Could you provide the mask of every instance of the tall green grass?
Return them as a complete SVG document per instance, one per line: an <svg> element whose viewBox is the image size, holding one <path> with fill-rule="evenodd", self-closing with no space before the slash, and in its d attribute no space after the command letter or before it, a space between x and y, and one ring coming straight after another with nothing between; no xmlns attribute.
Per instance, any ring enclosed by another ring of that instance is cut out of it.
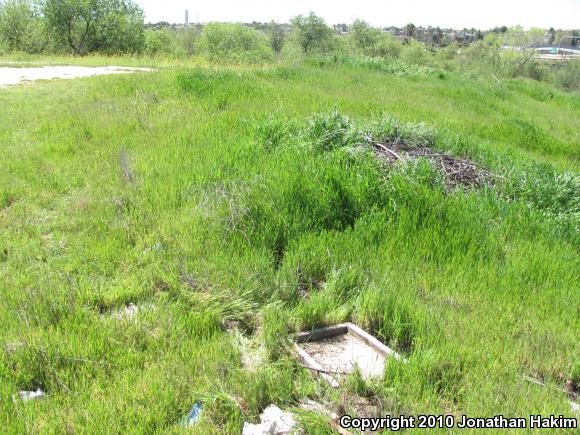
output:
<svg viewBox="0 0 580 435"><path fill-rule="evenodd" d="M5 432L181 432L177 423L197 400L202 403L202 418L194 431L238 434L244 421L255 421L269 403L291 408L307 397L337 409L349 409L353 395L365 395L382 403L381 412L524 416L533 413L570 415L567 396L523 381L524 374L558 387L578 378L578 134L579 97L533 81L515 79L498 86L493 79L476 81L451 73L443 79L432 75L391 74L364 66L331 63L287 64L274 67L179 67L152 73L49 82L1 90L0 241L0 424ZM366 383L355 376L334 392L300 367L288 344L294 331L344 321L355 321L409 359L407 364L388 362L383 380ZM480 189L446 189L442 175L426 160L388 166L376 158L364 138L369 135L386 141L399 139L473 160L498 176L496 182ZM18 390L46 390L46 398L26 404L11 398ZM329 429L320 417L304 412L300 418L313 433ZM243 356L262 344L265 357L257 367L245 367ZM141 307L132 317L121 314L130 302ZM240 335L256 346L240 346Z"/></svg>

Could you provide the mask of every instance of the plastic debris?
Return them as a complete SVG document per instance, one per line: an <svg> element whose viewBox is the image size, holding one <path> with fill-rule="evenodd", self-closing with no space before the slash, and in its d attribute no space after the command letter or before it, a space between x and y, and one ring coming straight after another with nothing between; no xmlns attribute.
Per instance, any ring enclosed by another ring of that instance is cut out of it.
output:
<svg viewBox="0 0 580 435"><path fill-rule="evenodd" d="M271 435L294 434L304 433L297 428L296 422L291 413L282 411L281 409L274 405L269 405L262 413L260 416L260 424L252 424L245 421L243 428L242 435Z"/></svg>
<svg viewBox="0 0 580 435"><path fill-rule="evenodd" d="M124 319L133 319L138 312L139 312L139 306L133 303L129 303L129 304L125 306L121 309L114 313L114 317L119 320Z"/></svg>
<svg viewBox="0 0 580 435"><path fill-rule="evenodd" d="M570 401L572 412L576 413L580 413L580 404L572 401Z"/></svg>
<svg viewBox="0 0 580 435"><path fill-rule="evenodd" d="M163 251L164 247L162 243L160 242L158 242L156 243L150 247L145 249L143 252L144 255L147 254L152 251L155 252L159 252Z"/></svg>
<svg viewBox="0 0 580 435"><path fill-rule="evenodd" d="M45 396L45 392L39 388L35 391L19 391L18 394L19 398L24 402L41 398Z"/></svg>
<svg viewBox="0 0 580 435"><path fill-rule="evenodd" d="M6 343L4 349L6 353L6 354L10 354L14 353L17 349L24 346L25 344L22 342L9 342L11 343Z"/></svg>
<svg viewBox="0 0 580 435"><path fill-rule="evenodd" d="M180 425L185 426L191 426L197 422L200 418L202 409L201 403L199 402L195 402L188 414L187 416L183 417L180 421Z"/></svg>
<svg viewBox="0 0 580 435"><path fill-rule="evenodd" d="M134 320L138 314L143 313L154 311L157 309L155 305L146 302L138 305L132 302L131 302L126 305L118 309L108 312L117 320Z"/></svg>

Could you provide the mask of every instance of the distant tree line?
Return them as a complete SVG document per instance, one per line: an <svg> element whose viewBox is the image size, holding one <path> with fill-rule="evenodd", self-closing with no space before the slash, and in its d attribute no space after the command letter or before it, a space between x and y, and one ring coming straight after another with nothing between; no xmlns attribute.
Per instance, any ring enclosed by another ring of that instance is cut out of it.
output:
<svg viewBox="0 0 580 435"><path fill-rule="evenodd" d="M573 45L580 43L577 30L572 31L533 29L525 32L521 27L508 28L504 26L485 31L464 28L460 30L417 26L412 23L399 27L376 28L359 19L350 24L336 24L331 27L323 19L312 12L292 18L289 23L265 23L255 22L244 24L212 23L200 25L173 24L166 22L145 25L143 11L134 0L0 0L0 52L56 52L83 55L96 52L107 54L128 53L144 53L149 55L170 54L176 56L203 54L216 59L229 57L235 60L255 59L261 61L281 56L286 47L295 47L305 54L336 52L395 58L402 53L412 53L408 57L422 59L425 53L416 45L419 41L432 50L443 47L466 46L491 38L506 45L527 47L531 44L557 44L562 42ZM402 45L410 45L410 50L403 50Z"/></svg>

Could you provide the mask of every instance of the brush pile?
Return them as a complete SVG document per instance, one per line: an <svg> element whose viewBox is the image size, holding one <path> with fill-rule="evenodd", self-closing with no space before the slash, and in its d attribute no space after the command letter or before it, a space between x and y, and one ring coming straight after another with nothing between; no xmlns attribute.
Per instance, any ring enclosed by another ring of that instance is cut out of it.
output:
<svg viewBox="0 0 580 435"><path fill-rule="evenodd" d="M378 156L390 163L411 159L425 158L435 164L437 168L441 171L450 187L464 186L477 188L487 184L493 184L493 174L485 169L477 166L476 164L469 160L452 156L435 150L425 145L412 145L398 139L388 143L381 143L367 136L367 141L372 145L375 152Z"/></svg>

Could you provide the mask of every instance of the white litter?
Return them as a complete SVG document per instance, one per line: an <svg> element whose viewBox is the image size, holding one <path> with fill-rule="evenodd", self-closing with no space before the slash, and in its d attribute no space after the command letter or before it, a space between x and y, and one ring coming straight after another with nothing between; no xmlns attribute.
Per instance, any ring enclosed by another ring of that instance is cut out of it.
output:
<svg viewBox="0 0 580 435"><path fill-rule="evenodd" d="M282 411L281 409L274 405L270 405L264 410L260 416L260 424L252 424L245 421L243 428L242 435L272 435L295 434L303 433L303 431L298 428L294 419L291 413Z"/></svg>
<svg viewBox="0 0 580 435"><path fill-rule="evenodd" d="M153 70L149 68L139 68L112 66L100 67L67 66L46 66L42 67L26 67L22 68L16 67L0 67L0 87L19 84L24 82L40 80L61 79L69 79L102 75L115 74L125 74L140 71L145 73Z"/></svg>
<svg viewBox="0 0 580 435"><path fill-rule="evenodd" d="M128 320L132 319L136 316L140 309L140 307L133 303L129 303L129 304L125 306L119 310L115 312L114 312L113 316L118 320L128 319Z"/></svg>
<svg viewBox="0 0 580 435"><path fill-rule="evenodd" d="M580 413L580 404L576 403L577 402L570 401L572 412L576 413Z"/></svg>
<svg viewBox="0 0 580 435"><path fill-rule="evenodd" d="M25 344L22 342L9 342L11 343L6 343L4 348L6 353L9 354L13 353L19 348L24 346Z"/></svg>
<svg viewBox="0 0 580 435"><path fill-rule="evenodd" d="M111 314L116 320L134 320L138 314L143 313L154 311L156 310L156 306L150 303L145 303L138 305L132 302L126 305L119 309L112 311Z"/></svg>
<svg viewBox="0 0 580 435"><path fill-rule="evenodd" d="M160 242L158 242L156 243L150 247L146 248L143 252L144 255L147 254L152 251L155 252L159 252L163 251L164 247L162 243Z"/></svg>
<svg viewBox="0 0 580 435"><path fill-rule="evenodd" d="M25 402L36 399L42 398L45 394L40 388L35 391L20 391L19 390L18 395L21 400Z"/></svg>

